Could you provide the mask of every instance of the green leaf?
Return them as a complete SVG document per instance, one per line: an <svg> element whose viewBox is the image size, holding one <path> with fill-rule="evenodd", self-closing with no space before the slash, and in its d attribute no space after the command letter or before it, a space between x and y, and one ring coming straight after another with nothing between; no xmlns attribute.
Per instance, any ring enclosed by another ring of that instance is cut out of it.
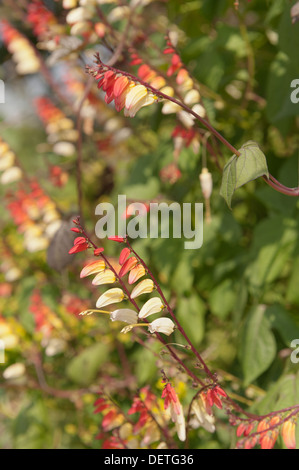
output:
<svg viewBox="0 0 299 470"><path fill-rule="evenodd" d="M271 64L267 86L267 91L266 95L267 101L266 112L268 120L276 126L284 136L289 131L292 118L298 114L298 105L291 102L291 93L294 89L291 88L291 83L294 78L298 77L299 70L299 66L292 61L284 52L279 52Z"/></svg>
<svg viewBox="0 0 299 470"><path fill-rule="evenodd" d="M234 307L236 299L236 293L234 289L235 283L230 279L225 279L222 283L215 287L211 293L209 301L210 301L210 307L213 314L222 319L225 319L232 311Z"/></svg>
<svg viewBox="0 0 299 470"><path fill-rule="evenodd" d="M204 302L199 298L197 294L194 294L189 297L182 297L179 299L177 308L175 313L180 322L184 325L184 328L187 334L195 345L199 345L202 340L204 336L205 330L205 312L206 310ZM181 334L178 341L181 342Z"/></svg>
<svg viewBox="0 0 299 470"><path fill-rule="evenodd" d="M89 385L95 378L100 368L105 362L107 360L108 352L107 345L100 343L91 346L87 348L77 356L70 361L67 367L66 372L67 376L74 382L79 384L85 386Z"/></svg>
<svg viewBox="0 0 299 470"><path fill-rule="evenodd" d="M220 195L224 198L227 203L228 206L231 210L231 201L233 194L235 190L236 180L236 164L237 156L233 155L230 159L225 166L223 170L222 182L220 190Z"/></svg>
<svg viewBox="0 0 299 470"><path fill-rule="evenodd" d="M299 305L299 291L298 287L299 269L299 258L295 258L293 263L292 270L288 284L288 286L286 296L286 300L291 303L297 305Z"/></svg>
<svg viewBox="0 0 299 470"><path fill-rule="evenodd" d="M283 270L291 256L294 250L298 232L297 224L294 220L285 218L281 216L277 216L270 219L261 221L255 228L253 242L249 252L249 255L252 262L247 265L245 275L249 282L250 287L252 291L258 290L263 286L272 282L281 276Z"/></svg>
<svg viewBox="0 0 299 470"><path fill-rule="evenodd" d="M261 150L256 142L252 141L249 141L243 145L240 150L241 155L238 158L236 162L236 184L235 189L239 188L248 182L258 178L259 177L264 175L269 178L269 174L266 159L264 154Z"/></svg>
<svg viewBox="0 0 299 470"><path fill-rule="evenodd" d="M298 404L299 400L299 373L295 374L290 374L282 377L275 383L270 387L268 393L254 409L255 409L261 414L267 413L270 410L275 411L292 406Z"/></svg>
<svg viewBox="0 0 299 470"><path fill-rule="evenodd" d="M299 329L287 311L283 306L278 304L275 304L269 307L268 307L264 315L269 319L272 329L278 330L277 331L287 347L291 347L290 346L291 341L295 338L299 338Z"/></svg>
<svg viewBox="0 0 299 470"><path fill-rule="evenodd" d="M233 155L224 168L220 192L221 196L225 199L230 209L231 207L231 201L234 191L248 182L256 179L264 175L269 177L267 162L264 154L257 143L253 141L249 141L243 145L239 151L240 153L239 157Z"/></svg>
<svg viewBox="0 0 299 470"><path fill-rule="evenodd" d="M268 319L265 315L265 308L262 304L251 309L242 330L240 354L240 359L244 377L244 385L246 386L251 383L265 371L266 371L273 361L276 353L276 344L274 336L272 332L270 323Z"/></svg>

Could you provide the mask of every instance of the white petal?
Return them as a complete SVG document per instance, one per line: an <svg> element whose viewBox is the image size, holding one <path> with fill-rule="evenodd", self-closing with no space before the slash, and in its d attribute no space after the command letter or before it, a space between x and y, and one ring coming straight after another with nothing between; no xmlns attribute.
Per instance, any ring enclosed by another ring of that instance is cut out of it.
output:
<svg viewBox="0 0 299 470"><path fill-rule="evenodd" d="M93 279L92 284L94 285L98 285L109 284L114 283L116 279L114 273L109 269L105 269L105 270L97 274L95 278Z"/></svg>
<svg viewBox="0 0 299 470"><path fill-rule="evenodd" d="M139 318L145 318L150 315L160 312L164 307L163 303L159 297L153 297L146 302L141 309L139 313Z"/></svg>
<svg viewBox="0 0 299 470"><path fill-rule="evenodd" d="M159 333L163 333L169 336L174 330L175 325L174 325L173 321L168 318L164 317L155 320L149 324L148 328L151 333L157 332Z"/></svg>
<svg viewBox="0 0 299 470"><path fill-rule="evenodd" d="M120 302L124 299L124 294L121 288L113 288L111 289L110 289L100 296L98 300L97 299L96 307L100 309L104 306Z"/></svg>
<svg viewBox="0 0 299 470"><path fill-rule="evenodd" d="M137 319L138 317L136 311L135 311L131 309L119 309L112 312L111 313L110 317L112 321L122 321L130 324L134 324L137 323Z"/></svg>
<svg viewBox="0 0 299 470"><path fill-rule="evenodd" d="M23 363L15 363L5 369L3 373L3 377L7 380L11 379L15 379L21 377L25 372L25 367Z"/></svg>
<svg viewBox="0 0 299 470"><path fill-rule="evenodd" d="M150 279L145 279L136 285L132 291L131 296L133 299L145 293L150 293L152 292L154 288L154 284L152 280Z"/></svg>
<svg viewBox="0 0 299 470"><path fill-rule="evenodd" d="M0 156L0 171L3 171L9 168L13 165L15 156L13 152L11 151L9 151L4 154L5 155Z"/></svg>
<svg viewBox="0 0 299 470"><path fill-rule="evenodd" d="M1 183L4 184L9 184L18 181L22 178L22 172L20 168L15 166L14 166L5 170L3 174L1 176Z"/></svg>
<svg viewBox="0 0 299 470"><path fill-rule="evenodd" d="M194 89L193 89L189 91L188 91L184 98L184 101L188 106L193 105L199 102L200 98L200 95L198 91Z"/></svg>

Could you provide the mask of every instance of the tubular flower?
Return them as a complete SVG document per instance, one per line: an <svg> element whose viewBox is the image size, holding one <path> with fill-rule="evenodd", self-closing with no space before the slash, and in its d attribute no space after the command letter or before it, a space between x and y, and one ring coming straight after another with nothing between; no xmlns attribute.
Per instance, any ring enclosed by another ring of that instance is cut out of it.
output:
<svg viewBox="0 0 299 470"><path fill-rule="evenodd" d="M283 440L285 444L288 449L294 449L296 448L296 444L295 431L296 426L295 422L291 419L284 422L281 428L281 434L283 438Z"/></svg>
<svg viewBox="0 0 299 470"><path fill-rule="evenodd" d="M69 250L69 254L72 254L87 250L89 248L89 244L88 243L84 237L77 237L74 241L74 246Z"/></svg>
<svg viewBox="0 0 299 470"><path fill-rule="evenodd" d="M112 312L111 311L110 317L111 321L120 321L125 322L131 324L135 324L137 321L137 314L134 310L130 309L119 309Z"/></svg>
<svg viewBox="0 0 299 470"><path fill-rule="evenodd" d="M215 431L215 419L210 409L209 405L206 407L206 399L204 393L201 393L196 400L194 400L191 408L191 412L194 416L190 422L191 426L196 429L201 426L209 432L212 433Z"/></svg>
<svg viewBox="0 0 299 470"><path fill-rule="evenodd" d="M126 260L119 272L119 277L123 277L126 274L136 265L138 261L136 257L132 257Z"/></svg>
<svg viewBox="0 0 299 470"><path fill-rule="evenodd" d="M169 318L163 317L155 320L149 324L148 329L150 333L156 333L154 332L162 333L168 336L174 331L174 327L175 327L174 323Z"/></svg>
<svg viewBox="0 0 299 470"><path fill-rule="evenodd" d="M257 443L257 436L252 436L245 440L244 447L244 449L252 449Z"/></svg>
<svg viewBox="0 0 299 470"><path fill-rule="evenodd" d="M213 404L220 409L222 409L222 404L220 396L221 397L227 397L227 395L225 391L220 387L217 384L214 388L210 388L207 392L206 394L207 400L210 406L210 408Z"/></svg>
<svg viewBox="0 0 299 470"><path fill-rule="evenodd" d="M199 176L201 188L203 195L205 199L209 199L212 193L213 186L212 175L208 170L207 168L203 168L201 173Z"/></svg>
<svg viewBox="0 0 299 470"><path fill-rule="evenodd" d="M164 407L165 411L169 406L172 421L175 423L178 436L181 441L185 441L186 437L185 420L183 412L182 406L176 393L174 388L172 387L170 383L167 383L163 390L161 397L165 399L164 403Z"/></svg>
<svg viewBox="0 0 299 470"><path fill-rule="evenodd" d="M97 285L110 284L115 282L116 280L115 274L109 269L105 269L105 270L97 274L95 278L93 279L92 283L93 285Z"/></svg>
<svg viewBox="0 0 299 470"><path fill-rule="evenodd" d="M153 103L158 100L158 97L144 86L138 83L138 81L124 75L119 71L110 69L101 63L100 59L98 57L98 69L90 68L86 69L91 73L98 82L98 88L103 90L106 93L105 98L105 102L110 103L114 100L115 107L118 112L124 108L124 115L130 117L134 117L138 110Z"/></svg>
<svg viewBox="0 0 299 470"><path fill-rule="evenodd" d="M147 293L151 293L154 289L154 284L152 280L150 279L145 279L136 285L133 289L131 294L131 298L135 298L143 294Z"/></svg>
<svg viewBox="0 0 299 470"><path fill-rule="evenodd" d="M123 291L119 288L112 288L107 291L98 298L96 305L97 308L101 308L108 305L115 303L121 302L124 298L125 296Z"/></svg>
<svg viewBox="0 0 299 470"><path fill-rule="evenodd" d="M164 307L163 303L159 297L153 297L146 302L141 309L139 313L139 318L145 318L150 315L160 312Z"/></svg>
<svg viewBox="0 0 299 470"><path fill-rule="evenodd" d="M266 421L264 420L259 423L257 430L259 432L265 430L265 432L262 432L259 439L259 445L260 443L262 449L272 449L274 446L279 434L279 428L272 429L268 431L266 430L268 429L279 424L280 420L279 416L275 416L270 419L270 421Z"/></svg>
<svg viewBox="0 0 299 470"><path fill-rule="evenodd" d="M131 89L126 97L124 116L134 117L139 109L143 107L154 103L158 98L153 93L149 92L145 86L141 85L137 85Z"/></svg>
<svg viewBox="0 0 299 470"><path fill-rule="evenodd" d="M119 264L122 265L123 265L125 261L126 261L130 254L130 249L128 248L124 248L121 252L119 258Z"/></svg>
<svg viewBox="0 0 299 470"><path fill-rule="evenodd" d="M252 430L254 428L255 424L254 422L250 423L249 423L246 421L245 421L238 426L237 431L236 433L237 437L241 437L244 433L244 436L248 436Z"/></svg>
<svg viewBox="0 0 299 470"><path fill-rule="evenodd" d="M121 243L125 241L125 238L120 236L109 236L108 239L114 241Z"/></svg>
<svg viewBox="0 0 299 470"><path fill-rule="evenodd" d="M128 282L129 284L133 284L142 277L146 274L145 268L140 264L137 264L130 272L128 278Z"/></svg>
<svg viewBox="0 0 299 470"><path fill-rule="evenodd" d="M105 262L102 260L96 260L98 261L94 261L88 264L82 269L80 274L80 278L83 278L88 276L92 274L95 274L101 272L105 270Z"/></svg>

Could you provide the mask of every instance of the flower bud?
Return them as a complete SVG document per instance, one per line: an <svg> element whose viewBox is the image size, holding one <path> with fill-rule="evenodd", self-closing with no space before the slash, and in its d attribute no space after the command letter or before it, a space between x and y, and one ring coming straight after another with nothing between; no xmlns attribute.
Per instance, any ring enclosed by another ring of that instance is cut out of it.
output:
<svg viewBox="0 0 299 470"><path fill-rule="evenodd" d="M200 183L203 195L205 199L209 199L211 195L213 187L212 175L208 170L207 168L203 168L201 174L199 175Z"/></svg>

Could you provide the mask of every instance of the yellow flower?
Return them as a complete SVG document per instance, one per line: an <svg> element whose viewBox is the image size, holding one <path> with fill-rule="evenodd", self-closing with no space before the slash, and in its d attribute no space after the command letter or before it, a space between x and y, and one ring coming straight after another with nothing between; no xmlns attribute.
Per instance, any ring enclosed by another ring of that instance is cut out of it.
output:
<svg viewBox="0 0 299 470"><path fill-rule="evenodd" d="M116 279L115 275L112 270L108 269L105 269L105 270L97 274L95 278L93 279L92 284L94 285L98 285L109 284L114 283Z"/></svg>
<svg viewBox="0 0 299 470"><path fill-rule="evenodd" d="M131 296L133 299L145 293L150 293L152 292L154 288L154 284L152 280L150 279L145 279L136 285L132 291Z"/></svg>
<svg viewBox="0 0 299 470"><path fill-rule="evenodd" d="M105 262L102 260L98 260L92 262L87 265L82 269L80 274L80 278L83 278L92 274L98 273L104 271L106 266L105 267Z"/></svg>
<svg viewBox="0 0 299 470"><path fill-rule="evenodd" d="M164 307L163 303L159 297L153 297L146 302L141 309L139 313L139 318L145 318L150 315L160 312Z"/></svg>
<svg viewBox="0 0 299 470"><path fill-rule="evenodd" d="M137 85L132 88L129 92L126 97L124 114L125 116L134 117L138 110L142 107L147 106L151 104L157 100L156 96L148 91L146 87L142 85Z"/></svg>
<svg viewBox="0 0 299 470"><path fill-rule="evenodd" d="M112 288L107 291L98 298L96 305L97 308L101 308L108 305L115 303L121 302L124 298L125 296L123 291L119 288Z"/></svg>

